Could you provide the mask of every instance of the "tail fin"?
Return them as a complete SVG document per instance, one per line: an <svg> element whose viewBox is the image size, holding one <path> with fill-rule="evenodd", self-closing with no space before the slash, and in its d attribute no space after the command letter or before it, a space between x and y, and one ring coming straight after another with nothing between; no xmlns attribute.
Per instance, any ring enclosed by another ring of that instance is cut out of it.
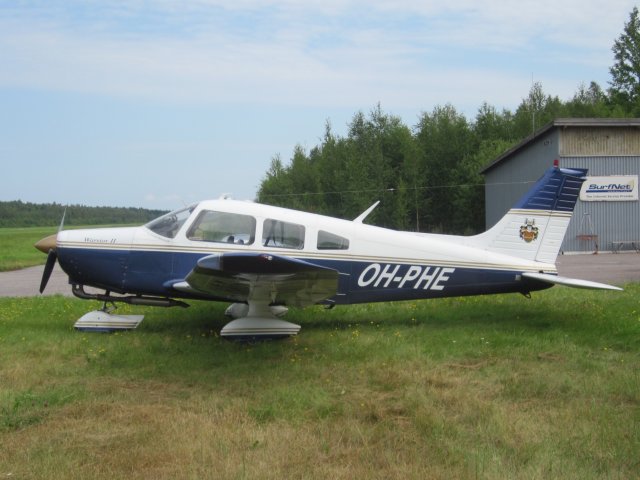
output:
<svg viewBox="0 0 640 480"><path fill-rule="evenodd" d="M572 215L583 182L587 173L587 169L564 169L553 166L537 182L507 213L497 224L485 233L473 237L473 243L490 251L529 260L547 263L554 263L558 254Z"/></svg>

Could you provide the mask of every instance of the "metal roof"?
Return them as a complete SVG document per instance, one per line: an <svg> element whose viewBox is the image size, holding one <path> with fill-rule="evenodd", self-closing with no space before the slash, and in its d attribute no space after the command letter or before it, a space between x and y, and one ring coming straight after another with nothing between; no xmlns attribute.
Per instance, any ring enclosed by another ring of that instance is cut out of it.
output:
<svg viewBox="0 0 640 480"><path fill-rule="evenodd" d="M640 118L558 118L544 126L524 139L513 147L506 151L492 162L480 171L481 174L485 174L492 169L525 147L550 130L554 128L589 127L640 127Z"/></svg>

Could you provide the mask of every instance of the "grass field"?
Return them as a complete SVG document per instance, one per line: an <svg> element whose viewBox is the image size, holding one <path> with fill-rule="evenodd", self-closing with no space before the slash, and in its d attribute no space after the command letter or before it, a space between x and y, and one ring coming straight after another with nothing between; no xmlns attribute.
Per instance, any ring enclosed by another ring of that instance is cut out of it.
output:
<svg viewBox="0 0 640 480"><path fill-rule="evenodd" d="M57 227L28 227L24 228L0 228L0 271L10 271L46 263L47 256L34 248L34 244L39 240L45 237L57 233ZM101 228L109 225L103 225L99 226L84 227L76 226L65 227L66 229L89 228Z"/></svg>
<svg viewBox="0 0 640 480"><path fill-rule="evenodd" d="M222 305L198 303L187 309L120 308L120 312L142 312L148 315L137 331L110 335L73 332L72 325L79 316L98 305L69 298L0 299L0 478L214 478L218 479L271 478L602 479L638 478L640 467L640 285L634 283L623 292L582 291L558 288L536 294L531 301L516 295L355 306L349 308L292 310L286 318L303 326L298 338L252 345L227 342L215 335L224 323Z"/></svg>
<svg viewBox="0 0 640 480"><path fill-rule="evenodd" d="M8 271L46 263L46 255L34 248L34 244L39 240L45 237L56 233L58 227L30 227L26 228L0 228L0 271Z"/></svg>

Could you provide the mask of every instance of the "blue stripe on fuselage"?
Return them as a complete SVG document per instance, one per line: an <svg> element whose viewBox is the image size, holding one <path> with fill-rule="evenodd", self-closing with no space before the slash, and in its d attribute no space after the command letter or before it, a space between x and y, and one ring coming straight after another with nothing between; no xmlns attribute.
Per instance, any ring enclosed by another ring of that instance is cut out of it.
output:
<svg viewBox="0 0 640 480"><path fill-rule="evenodd" d="M298 258L306 261L340 271L338 293L326 303L344 304L446 297L497 293L522 292L549 287L545 284L534 284L517 280L520 271L447 266L367 262L350 260ZM69 248L58 247L58 258L63 270L70 276L70 283L92 286L121 293L165 296L177 298L194 298L194 296L175 290L168 286L175 281L182 281L193 269L198 259L210 255L205 253Z"/></svg>
<svg viewBox="0 0 640 480"><path fill-rule="evenodd" d="M344 271L346 263L350 271L348 287L338 289L338 295L331 299L340 304L363 303L386 301L410 300L500 293L525 292L549 287L542 284L523 283L519 278L521 271L447 266L352 261L342 262L312 260L316 263Z"/></svg>
<svg viewBox="0 0 640 480"><path fill-rule="evenodd" d="M92 286L122 293L125 284L130 254L130 250L118 250L71 248L57 247L57 253L58 261L61 267L69 277L69 283Z"/></svg>

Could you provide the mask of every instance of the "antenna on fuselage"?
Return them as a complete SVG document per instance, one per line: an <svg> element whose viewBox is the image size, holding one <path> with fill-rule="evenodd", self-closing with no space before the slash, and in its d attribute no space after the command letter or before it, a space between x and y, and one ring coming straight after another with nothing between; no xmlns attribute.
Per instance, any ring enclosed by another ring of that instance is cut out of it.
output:
<svg viewBox="0 0 640 480"><path fill-rule="evenodd" d="M380 202L379 200L378 200L366 210L357 217L357 218L352 221L355 223L363 223L364 219L377 207Z"/></svg>

